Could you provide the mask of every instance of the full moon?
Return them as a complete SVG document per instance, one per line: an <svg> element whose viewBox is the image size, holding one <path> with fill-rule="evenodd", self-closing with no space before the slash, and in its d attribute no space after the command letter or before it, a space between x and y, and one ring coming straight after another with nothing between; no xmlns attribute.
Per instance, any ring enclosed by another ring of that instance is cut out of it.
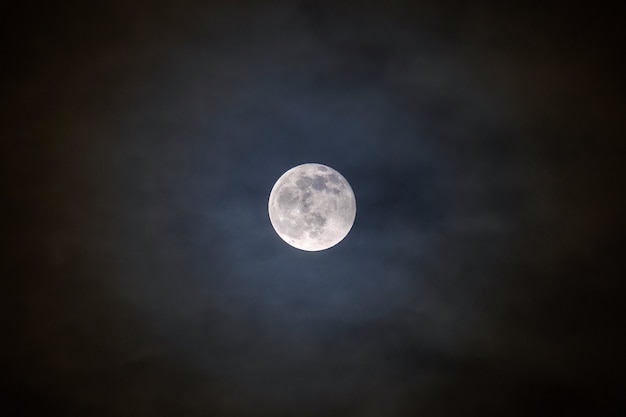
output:
<svg viewBox="0 0 626 417"><path fill-rule="evenodd" d="M268 204L269 217L272 225L276 232L285 242L294 247L306 251L319 251L327 249L335 245L345 238L351 229L356 215L356 199L350 184L340 173L325 165L313 163L306 163L292 168L283 174L276 182L271 191Z"/></svg>

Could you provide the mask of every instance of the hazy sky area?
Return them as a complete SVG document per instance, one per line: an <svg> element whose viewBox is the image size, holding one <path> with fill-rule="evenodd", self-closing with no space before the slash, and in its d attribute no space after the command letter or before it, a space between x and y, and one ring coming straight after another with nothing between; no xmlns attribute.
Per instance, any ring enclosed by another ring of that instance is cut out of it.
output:
<svg viewBox="0 0 626 417"><path fill-rule="evenodd" d="M2 69L2 162L6 231L2 265L2 374L5 416L287 417L625 416L624 208L626 140L623 9L578 9L574 4L520 8L505 2L475 2L462 6L447 2L379 1L182 1L170 2L45 2L8 10ZM308 161L330 165L349 180L357 199L357 218L349 235L339 245L322 252L302 252L281 241L270 224L266 206L273 183L288 169Z"/></svg>

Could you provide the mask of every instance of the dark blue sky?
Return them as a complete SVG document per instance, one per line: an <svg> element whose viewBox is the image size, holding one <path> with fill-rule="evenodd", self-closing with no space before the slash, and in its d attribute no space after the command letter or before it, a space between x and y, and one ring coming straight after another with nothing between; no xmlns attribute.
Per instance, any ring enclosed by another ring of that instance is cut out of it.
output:
<svg viewBox="0 0 626 417"><path fill-rule="evenodd" d="M100 7L68 2L12 9L2 93L8 101L3 141L8 201L8 248L5 252L4 376L10 415L117 416L319 416L624 415L620 378L624 370L621 239L623 229L624 81L617 54L625 40L616 10L577 10L574 6L542 8L477 3L462 7L442 2L181 2L175 4L111 2ZM288 169L304 162L324 163L344 174L357 197L357 221L344 241L325 252L303 252L286 245L271 229L266 202L275 180Z"/></svg>

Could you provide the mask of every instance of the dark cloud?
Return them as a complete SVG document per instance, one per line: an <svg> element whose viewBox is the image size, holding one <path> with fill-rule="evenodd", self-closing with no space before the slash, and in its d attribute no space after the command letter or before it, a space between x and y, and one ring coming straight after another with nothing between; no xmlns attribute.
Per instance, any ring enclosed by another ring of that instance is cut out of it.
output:
<svg viewBox="0 0 626 417"><path fill-rule="evenodd" d="M621 250L623 122L623 79L616 51L623 43L623 29L609 12L478 4L466 6L388 2L180 2L175 4L110 3L100 6L67 3L14 11L2 88L9 105L3 139L9 248L5 252L5 378L11 415L118 416L321 416L576 415L620 415L622 359ZM331 250L309 253L291 248L276 236L267 217L267 199L273 183L290 167L315 161L336 168L351 184L357 199L357 219L349 237Z"/></svg>

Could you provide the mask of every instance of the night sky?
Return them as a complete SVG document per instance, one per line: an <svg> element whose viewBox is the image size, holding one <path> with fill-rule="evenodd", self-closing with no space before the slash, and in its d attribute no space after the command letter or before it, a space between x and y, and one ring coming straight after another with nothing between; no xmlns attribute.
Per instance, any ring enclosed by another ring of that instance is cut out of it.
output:
<svg viewBox="0 0 626 417"><path fill-rule="evenodd" d="M516 7L508 2L470 3L379 1L182 1L170 2L45 2L4 8L1 128L5 245L2 258L2 416L350 417L473 416L625 416L625 397L624 173L626 137L624 8L578 7L574 3ZM289 168L308 161L332 166L348 179L357 198L357 217L351 232L340 244L324 252L304 252L286 245L272 229L266 208L272 184Z"/></svg>

